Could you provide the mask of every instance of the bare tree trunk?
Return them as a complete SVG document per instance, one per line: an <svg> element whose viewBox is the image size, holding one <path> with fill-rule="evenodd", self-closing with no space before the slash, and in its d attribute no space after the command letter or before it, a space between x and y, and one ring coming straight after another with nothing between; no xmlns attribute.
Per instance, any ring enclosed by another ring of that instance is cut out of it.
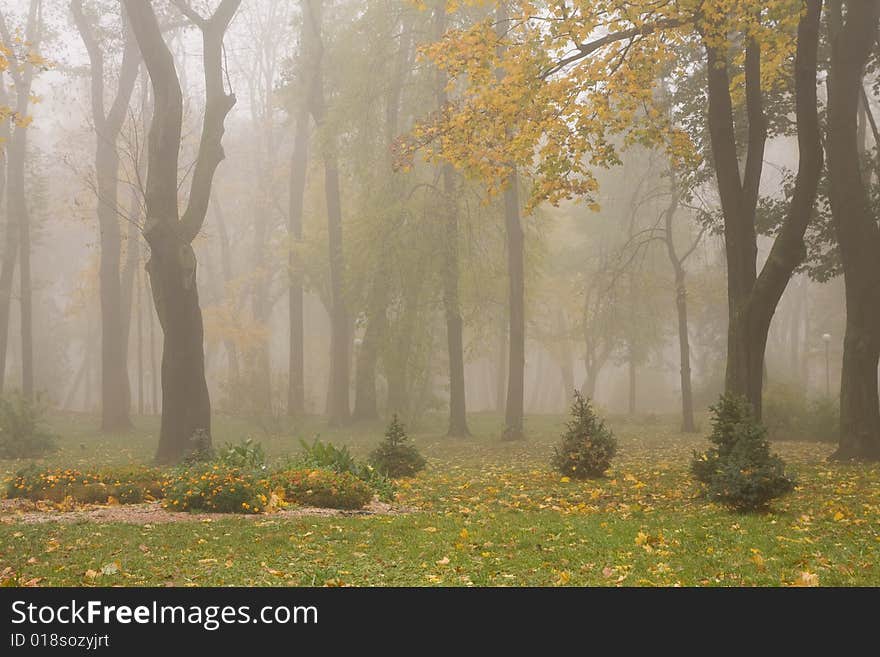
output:
<svg viewBox="0 0 880 657"><path fill-rule="evenodd" d="M30 258L31 253L30 224L29 214L23 197L19 215L19 262L21 347L22 381L22 395L29 400L33 400L35 391L34 386L33 318L32 304L33 298Z"/></svg>
<svg viewBox="0 0 880 657"><path fill-rule="evenodd" d="M0 278L0 392L4 386L11 300L16 257L19 261L21 300L22 392L26 398L32 398L34 391L33 371L32 316L29 221L25 185L25 167L27 152L27 123L17 123L9 140L6 158L7 243L4 248L4 258ZM7 70L13 81L16 98L14 108L18 116L26 117L31 97L31 90L35 69L33 64L27 61L21 66L11 66ZM24 37L29 47L36 49L40 46L43 26L42 0L30 0ZM17 46L1 12L0 15L0 34L4 47L10 52L15 52Z"/></svg>
<svg viewBox="0 0 880 657"><path fill-rule="evenodd" d="M509 296L508 308L509 314L509 335L508 382L505 412L505 422L502 434L503 440L516 440L524 438L523 421L525 350L524 239L520 215L519 187L518 172L512 165L503 194L504 214L507 242L507 253ZM501 2L497 10L497 31L507 30L508 17L506 4Z"/></svg>
<svg viewBox="0 0 880 657"><path fill-rule="evenodd" d="M494 406L496 412L500 413L504 411L506 397L507 377L508 341L507 339L509 328L506 316L503 312L500 318L500 323L498 335L498 353L496 363L496 382Z"/></svg>
<svg viewBox="0 0 880 657"><path fill-rule="evenodd" d="M344 424L350 417L349 397L350 371L349 367L351 330L344 292L345 280L345 267L341 202L337 156L332 139L326 139L321 155L324 165L324 181L328 227L328 253L330 281L331 361L327 405L328 422L332 425ZM323 81L322 0L304 0L305 17L304 46L314 69L312 87L309 92L310 112L319 130L325 127L326 109Z"/></svg>
<svg viewBox="0 0 880 657"><path fill-rule="evenodd" d="M127 296L121 280L121 236L118 205L119 158L117 150L117 141L124 122L138 73L139 63L136 44L130 32L126 27L126 41L116 94L110 109L105 112L104 95L104 54L93 32L95 28L84 15L81 0L73 0L71 8L74 19L89 56L91 72L91 107L96 136L95 168L97 187L97 214L100 232L100 265L99 274L101 309L101 347L102 431L116 431L129 428L131 397L127 365L128 330L130 319L130 289ZM136 235L134 244L129 243L129 250L137 246Z"/></svg>
<svg viewBox="0 0 880 657"><path fill-rule="evenodd" d="M460 273L459 257L458 202L453 167L448 163L441 165L440 175L442 180L443 200L440 206L444 221L443 263L443 300L446 322L449 376L449 420L447 436L458 437L471 435L467 426L464 369L463 327L459 295ZM442 0L436 4L434 12L434 37L440 39L446 29L446 2ZM435 95L439 112L448 104L446 89L447 81L444 71L437 71L435 85Z"/></svg>
<svg viewBox="0 0 880 657"><path fill-rule="evenodd" d="M518 179L515 170L508 179L508 185L504 192L504 211L507 236L508 274L509 284L509 353L508 362L509 372L503 436L505 440L515 440L524 438L523 425L523 406L525 355L524 243L524 239L520 218Z"/></svg>
<svg viewBox="0 0 880 657"><path fill-rule="evenodd" d="M687 299L686 273L683 265L684 261L697 245L700 240L699 236L683 257L679 257L674 244L674 217L678 207L679 197L676 179L672 174L672 196L670 204L666 211L664 237L667 249L667 254L674 271L675 297L680 358L680 383L682 399L682 432L691 433L696 431L694 415L690 355Z"/></svg>
<svg viewBox="0 0 880 657"><path fill-rule="evenodd" d="M799 23L795 69L795 94L799 152L798 172L787 215L761 272L757 273L757 250L755 218L766 137L766 123L761 86L761 58L759 45L753 39L747 44L745 62L746 96L748 123L748 148L744 173L740 174L726 57L715 45L707 45L708 117L715 170L724 218L725 249L727 254L729 323L725 387L727 392L745 396L760 419L764 373L764 357L770 322L783 292L795 269L805 258L804 234L811 217L822 164L816 93L817 55L821 0L809 0Z"/></svg>
<svg viewBox="0 0 880 657"><path fill-rule="evenodd" d="M142 293L140 268L137 268L135 277L134 286L136 293L136 316L137 320L136 329L137 341L136 345L137 377L137 411L139 416L143 416L144 412L144 379L143 356L143 312Z"/></svg>
<svg viewBox="0 0 880 657"><path fill-rule="evenodd" d="M7 206L5 214L5 237L3 246L2 263L0 267L0 393L2 393L5 381L6 365L13 280L18 253L18 227L16 222L11 219ZM0 148L0 207L6 202L7 178L9 166L7 148ZM0 142L8 145L11 132L9 121L1 121L0 126ZM0 106L9 106L9 96L7 92L4 79L0 75Z"/></svg>
<svg viewBox="0 0 880 657"><path fill-rule="evenodd" d="M880 460L880 406L877 375L880 357L880 235L870 207L860 165L857 122L858 108L865 66L877 36L878 2L846 2L846 19L833 39L829 85L827 146L830 184L830 199L844 273L847 312L841 385L841 412L840 441L834 459ZM836 3L834 9L839 11L840 5Z"/></svg>
<svg viewBox="0 0 880 657"><path fill-rule="evenodd" d="M287 411L290 416L302 415L305 411L304 372L304 336L303 271L294 247L303 239L303 211L309 148L309 111L307 102L302 102L297 112L296 123L289 182L289 196L288 234L290 242L288 257L289 340L288 385ZM304 52L303 59L307 62Z"/></svg>
<svg viewBox="0 0 880 657"><path fill-rule="evenodd" d="M223 0L210 18L202 18L183 2L178 6L202 32L206 98L204 122L197 160L193 169L189 201L181 218L177 196L177 176L182 124L182 93L171 53L163 38L152 5L138 0L124 0L133 30L153 85L154 110L149 137L145 236L152 252L147 268L159 320L164 332L162 367L162 420L156 460L161 463L178 462L189 452L210 448L211 410L204 364L204 332L196 281L196 258L191 243L202 228L209 203L214 172L224 156L221 143L225 118L235 102L235 97L226 93L223 88L222 63L223 36L239 5L241 0Z"/></svg>
<svg viewBox="0 0 880 657"><path fill-rule="evenodd" d="M212 204L217 225L220 248L221 268L225 285L229 286L233 280L233 275L231 249L224 215L220 201L215 193ZM223 341L228 361L228 383L232 391L236 391L240 378L240 370L237 345L233 339L229 338Z"/></svg>

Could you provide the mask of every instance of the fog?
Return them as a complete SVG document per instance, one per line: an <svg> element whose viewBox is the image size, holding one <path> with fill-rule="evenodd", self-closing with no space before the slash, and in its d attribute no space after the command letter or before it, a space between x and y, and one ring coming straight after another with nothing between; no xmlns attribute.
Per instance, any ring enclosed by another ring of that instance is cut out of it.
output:
<svg viewBox="0 0 880 657"><path fill-rule="evenodd" d="M450 166L416 153L414 163L401 167L396 155L416 127L437 114L436 67L422 49L438 38L434 11L403 0L324 2L320 33L320 111L309 87L316 82L302 3L284 0L244 0L222 39L222 86L236 101L225 118L224 157L212 180L208 211L193 244L204 333L204 367L213 414L252 417L326 416L333 423L379 420L397 412L410 423L450 414L451 374L459 357L450 334L460 316L465 413L496 413L499 435L510 394L510 300L505 197L463 166ZM523 168L519 184L524 271L524 382L521 394L525 415L565 413L577 387L609 415L677 416L683 409L677 294L685 296L694 405L699 414L723 392L728 321L724 234L717 220L720 201L712 175L692 187L673 214L671 242L680 256L688 251L678 292L662 225L672 197L667 160L658 148L637 145L622 150L618 165L596 167L595 207L578 198L526 206L534 180ZM103 303L120 303L130 416L161 413L163 335L145 268L152 247L145 239L146 139L155 99L146 68L140 64L114 146L119 159L115 198L101 198L95 161L96 127L92 95L96 71L67 2L8 0L0 4L10 35L25 35L29 10L37 6L40 65L33 68L24 180L30 228L30 289L21 288L21 257L12 280L4 377L6 391L23 387L23 331L32 332L32 389L57 410L90 413L97 419L107 403L102 368L102 307L102 230L96 211L109 204L119 231L118 292ZM844 328L844 293L840 278L818 281L799 269L785 289L770 326L764 373L765 394L837 395ZM201 33L174 3L153 2L183 90L183 120L177 181L181 209L190 195L206 107ZM103 64L103 105L108 112L118 92L126 34L118 2L77 3ZM764 155L761 197L782 200L786 172L797 168L797 143L792 136L771 134ZM491 15L491 7L478 6L450 14L447 27L461 29ZM302 335L291 337L291 285L302 286ZM293 344L301 355L302 401L290 391ZM15 221L9 180L1 212L4 227ZM338 172L339 225L334 227L330 177ZM32 298L33 328L22 327L22 295ZM757 240L759 270L774 237L761 234ZM16 82L5 72L5 95L16 101ZM218 3L192 3L201 16L209 16ZM297 158L304 167L304 188L297 191ZM298 129L309 141L307 153L296 142ZM334 371L348 378L334 393Z"/></svg>

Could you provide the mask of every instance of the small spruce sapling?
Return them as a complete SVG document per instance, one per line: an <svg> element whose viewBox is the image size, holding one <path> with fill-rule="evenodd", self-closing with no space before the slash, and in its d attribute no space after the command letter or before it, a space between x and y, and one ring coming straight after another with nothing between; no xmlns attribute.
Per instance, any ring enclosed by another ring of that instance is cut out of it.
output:
<svg viewBox="0 0 880 657"><path fill-rule="evenodd" d="M713 429L709 439L713 446L701 454L695 452L691 464L691 472L702 485L706 496L738 511L765 510L771 501L795 489L795 481L785 474L785 463L777 454L771 454L766 429L753 415L751 405L745 398L732 395L723 395L715 406L711 407Z"/></svg>
<svg viewBox="0 0 880 657"><path fill-rule="evenodd" d="M385 440L371 453L369 461L377 471L391 478L411 476L424 468L426 463L425 459L410 442L403 426L395 413L385 433Z"/></svg>
<svg viewBox="0 0 880 657"><path fill-rule="evenodd" d="M617 442L613 434L596 414L589 400L585 398L576 390L571 412L572 418L568 423L566 432L562 436L561 444L556 448L551 463L556 470L566 476L578 479L598 478L602 476L609 467L617 449Z"/></svg>

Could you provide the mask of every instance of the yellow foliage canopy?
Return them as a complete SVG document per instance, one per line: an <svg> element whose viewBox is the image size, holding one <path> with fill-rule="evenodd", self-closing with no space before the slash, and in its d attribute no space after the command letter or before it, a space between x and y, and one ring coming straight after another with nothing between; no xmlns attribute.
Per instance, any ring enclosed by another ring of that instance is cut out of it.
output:
<svg viewBox="0 0 880 657"><path fill-rule="evenodd" d="M404 164L420 150L428 160L445 159L461 171L484 182L492 194L502 187L514 167L532 178L530 209L542 201L584 200L594 208L597 183L593 170L619 164L618 149L636 143L665 150L675 165L693 164L698 158L688 135L673 124L658 92L658 81L680 64L675 51L684 46L716 48L724 52L736 50L733 44L754 38L761 46L765 89L779 82L783 65L792 53L796 25L803 3L799 0L681 0L673 3L654 0L575 0L551 4L521 0L512 6L505 21L490 15L468 27L450 30L438 41L423 48L421 54L446 74L451 102L415 128L401 151ZM734 98L741 82L733 79Z"/></svg>

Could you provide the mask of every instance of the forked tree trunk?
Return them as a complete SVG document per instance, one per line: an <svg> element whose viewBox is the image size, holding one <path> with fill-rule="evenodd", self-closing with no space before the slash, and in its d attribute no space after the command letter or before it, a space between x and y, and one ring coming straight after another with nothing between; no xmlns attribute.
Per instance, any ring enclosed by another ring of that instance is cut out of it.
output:
<svg viewBox="0 0 880 657"><path fill-rule="evenodd" d="M161 369L162 393L162 414L159 447L155 456L158 463L173 463L179 461L189 452L210 447L211 409L204 367L204 332L196 282L196 261L191 245L181 243L176 233L162 223L147 235L152 249L147 268L158 316L164 335Z"/></svg>
<svg viewBox="0 0 880 657"><path fill-rule="evenodd" d="M846 326L842 369L840 411L840 441L834 459L880 460L880 403L878 399L878 361L880 354L880 235L870 207L860 164L857 122L857 116L865 67L877 35L878 6L876 2L851 2L846 2L846 19L832 40L829 88L827 145L832 213L838 239L846 289Z"/></svg>
<svg viewBox="0 0 880 657"><path fill-rule="evenodd" d="M324 140L321 156L324 166L324 187L327 213L329 274L330 282L330 301L329 305L331 329L330 371L326 409L328 421L332 426L346 423L350 417L350 353L351 329L345 297L345 261L343 247L343 230L339 174L336 147L331 137ZM324 95L323 70L324 65L322 33L323 27L323 0L304 0L305 19L304 47L313 70L309 99L310 112L319 130L325 128L327 109Z"/></svg>
<svg viewBox="0 0 880 657"><path fill-rule="evenodd" d="M140 0L124 0L135 36L152 81L154 109L149 136L145 236L152 253L147 265L153 297L164 336L162 363L162 420L156 460L161 463L178 462L189 452L209 449L211 444L211 409L204 367L204 331L196 281L196 258L191 243L200 231L207 212L214 173L224 156L221 144L225 118L235 102L235 96L226 94L223 88L222 63L223 36L239 5L241 0L223 0L210 18L202 18L184 3L179 7L202 32L206 99L204 121L197 159L193 169L189 200L185 212L180 216L177 195L177 179L182 119L182 93L171 53L163 38L151 3Z"/></svg>
<svg viewBox="0 0 880 657"><path fill-rule="evenodd" d="M726 56L714 43L718 34L707 40L708 121L716 176L724 219L725 248L727 257L729 325L725 387L727 392L747 397L758 419L761 414L765 351L770 322L783 292L794 271L805 256L804 234L811 218L822 164L816 93L816 71L821 0L807 0L798 28L795 68L795 110L798 132L799 160L794 192L784 221L761 272L757 274L757 248L755 218L766 138L766 120L763 109L760 46L752 39L746 46L745 67L748 144L745 167L741 177Z"/></svg>
<svg viewBox="0 0 880 657"><path fill-rule="evenodd" d="M139 69L139 59L134 39L127 27L124 52L118 78L118 88L110 108L105 113L104 54L94 32L95 28L84 15L81 0L72 0L71 9L75 23L86 48L90 60L91 88L91 107L96 137L95 163L97 202L97 214L100 236L100 255L99 280L101 311L101 379L102 431L115 431L130 428L131 394L128 373L128 329L130 322L130 290L123 287L121 264L121 250L122 240L118 212L119 157L117 150L117 141L125 119ZM129 242L129 253L137 244ZM124 281L130 286L131 280Z"/></svg>
<svg viewBox="0 0 880 657"><path fill-rule="evenodd" d="M675 298L679 344L680 382L682 401L682 418L681 431L688 433L696 431L694 415L690 355L686 278L684 261L696 247L700 239L700 235L687 252L680 257L675 247L674 232L674 218L678 208L679 196L676 179L673 173L671 177L672 193L670 205L666 210L664 238L668 256L674 272Z"/></svg>
<svg viewBox="0 0 880 657"><path fill-rule="evenodd" d="M390 256L384 247L390 232L396 228L398 217L392 215L386 218L381 232L378 236L383 248L380 252L371 284L366 306L366 326L357 357L355 381L355 402L353 418L357 420L373 420L379 418L377 391L377 368L388 325L388 311L390 274L388 261ZM394 172L393 147L398 134L403 84L410 64L412 37L412 30L407 20L403 19L399 25L401 30L400 44L395 58L392 77L385 99L385 147L387 155L382 166L390 177L389 186L390 205L396 213L396 202L403 194L400 175Z"/></svg>

